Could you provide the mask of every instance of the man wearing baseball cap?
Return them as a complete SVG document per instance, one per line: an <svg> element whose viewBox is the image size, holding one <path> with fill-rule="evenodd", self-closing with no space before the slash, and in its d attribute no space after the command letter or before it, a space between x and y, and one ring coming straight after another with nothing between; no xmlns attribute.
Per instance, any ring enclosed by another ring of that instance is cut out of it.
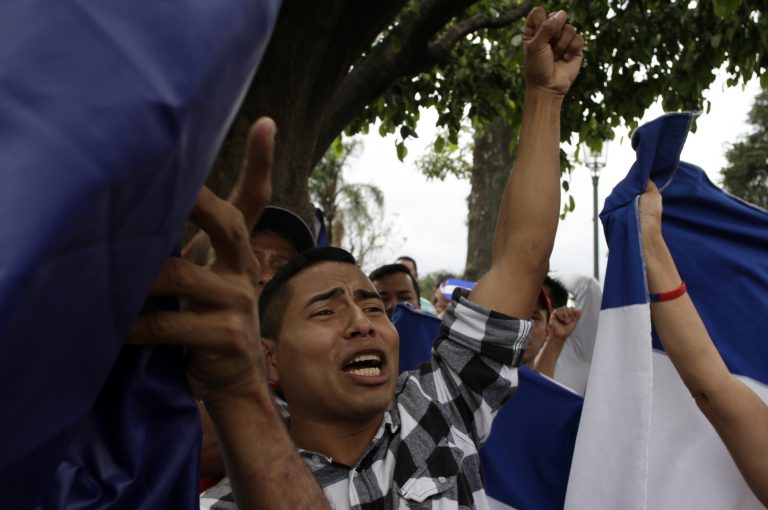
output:
<svg viewBox="0 0 768 510"><path fill-rule="evenodd" d="M289 210L278 206L266 206L259 220L251 232L251 246L262 269L259 281L259 292L279 269L286 265L288 261L302 251L315 247L315 240L311 230L301 217Z"/></svg>

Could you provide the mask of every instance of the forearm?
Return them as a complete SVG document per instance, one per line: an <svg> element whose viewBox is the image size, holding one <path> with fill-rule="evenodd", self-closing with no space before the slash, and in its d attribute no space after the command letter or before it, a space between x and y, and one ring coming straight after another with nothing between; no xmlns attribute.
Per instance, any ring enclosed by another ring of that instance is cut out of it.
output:
<svg viewBox="0 0 768 510"><path fill-rule="evenodd" d="M222 478L227 475L220 449L218 440L213 423L205 407L202 403L198 402L202 431L200 471L201 477Z"/></svg>
<svg viewBox="0 0 768 510"><path fill-rule="evenodd" d="M729 372L707 332L687 293L668 302L651 303L651 314L653 323L667 354L691 393L697 399L708 399L730 376ZM649 293L656 293L668 291L678 287L682 280L677 270L671 255L660 233L644 234L644 253L647 269Z"/></svg>
<svg viewBox="0 0 768 510"><path fill-rule="evenodd" d="M493 259L500 259L504 253L521 248L520 241L546 239L549 243L532 242L524 246L539 250L540 254L549 255L555 232L558 220L560 201L560 163L559 154L560 132L560 115L563 97L540 89L526 89L518 148L513 168L507 182L500 208L497 226L494 237Z"/></svg>
<svg viewBox="0 0 768 510"><path fill-rule="evenodd" d="M551 378L554 378L557 361L561 353L567 338L552 337L545 343L537 357L534 359L532 368L537 371Z"/></svg>
<svg viewBox="0 0 768 510"><path fill-rule="evenodd" d="M266 386L249 398L228 399L205 403L213 420L239 510L264 509L306 509L329 508L327 500L307 467L301 459L272 401Z"/></svg>
<svg viewBox="0 0 768 510"><path fill-rule="evenodd" d="M753 392L734 377L729 371L711 340L689 296L685 295L671 301L651 304L652 319L659 337L669 357L703 413L714 427L728 449L744 478L763 504L768 504L768 406ZM660 234L649 239L644 235L644 250L648 273L649 292L654 293L676 288L681 280L668 249Z"/></svg>
<svg viewBox="0 0 768 510"><path fill-rule="evenodd" d="M561 96L537 89L527 89L517 155L503 195L494 236L492 267L488 274L481 280L472 295L472 300L483 306L517 317L529 317L545 275L559 217L560 197L560 166L559 157ZM509 293L510 285L514 285L515 293Z"/></svg>

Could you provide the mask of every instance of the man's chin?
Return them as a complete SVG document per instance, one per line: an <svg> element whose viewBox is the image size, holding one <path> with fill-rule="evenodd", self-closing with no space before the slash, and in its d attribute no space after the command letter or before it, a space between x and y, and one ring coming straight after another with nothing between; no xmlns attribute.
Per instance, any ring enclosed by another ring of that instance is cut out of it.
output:
<svg viewBox="0 0 768 510"><path fill-rule="evenodd" d="M363 420L371 419L381 415L387 410L394 397L394 389L388 390L381 388L381 391L371 392L367 395L360 395L360 398L355 398L346 408L346 413L350 419Z"/></svg>

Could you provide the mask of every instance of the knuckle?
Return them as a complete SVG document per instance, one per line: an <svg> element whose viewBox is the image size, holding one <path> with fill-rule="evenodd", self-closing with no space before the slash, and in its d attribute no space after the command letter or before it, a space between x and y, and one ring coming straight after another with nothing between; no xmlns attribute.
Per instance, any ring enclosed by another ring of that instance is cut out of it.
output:
<svg viewBox="0 0 768 510"><path fill-rule="evenodd" d="M239 353L248 353L253 347L255 337L253 334L255 325L251 325L249 320L243 315L239 313L227 313L223 319L221 325L223 340L232 351Z"/></svg>
<svg viewBox="0 0 768 510"><path fill-rule="evenodd" d="M151 313L143 317L147 335L148 337L161 341L170 337L171 325L169 315L156 313Z"/></svg>
<svg viewBox="0 0 768 510"><path fill-rule="evenodd" d="M231 203L225 203L223 218L224 224L222 225L224 234L228 240L234 243L240 243L248 240L249 238L243 213Z"/></svg>
<svg viewBox="0 0 768 510"><path fill-rule="evenodd" d="M238 310L254 310L256 303L256 299L254 290L249 284L248 288L243 287L239 287L231 292L231 298Z"/></svg>
<svg viewBox="0 0 768 510"><path fill-rule="evenodd" d="M166 276L174 287L181 290L190 288L192 285L192 277L189 268L183 260L176 258L170 259L165 269Z"/></svg>

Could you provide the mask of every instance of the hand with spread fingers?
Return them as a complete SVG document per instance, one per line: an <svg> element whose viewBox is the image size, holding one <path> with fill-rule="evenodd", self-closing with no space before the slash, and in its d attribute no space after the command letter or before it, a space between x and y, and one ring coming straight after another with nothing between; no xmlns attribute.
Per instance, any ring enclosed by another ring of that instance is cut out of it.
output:
<svg viewBox="0 0 768 510"><path fill-rule="evenodd" d="M190 387L195 397L206 400L236 393L248 394L257 385L263 385L264 374L258 332L256 284L260 269L249 243L249 233L270 193L268 186L265 192L262 188L260 200L251 206L248 218L231 203L221 199L204 187L199 194L190 219L201 228L216 257L209 267L203 267L183 258L172 258L164 266L152 290L153 295L177 296L189 304L181 312L157 311L140 316L134 324L129 339L130 343L149 344L175 344L187 346L187 371ZM255 165L245 173L249 175L248 179L258 187L260 182L269 182L271 164Z"/></svg>
<svg viewBox="0 0 768 510"><path fill-rule="evenodd" d="M232 205L217 197L208 188L202 188L191 217L210 238L216 257L211 267L203 267L181 258L171 258L163 268L152 290L152 295L177 296L189 304L180 311L157 311L140 316L134 324L129 339L132 343L153 344L177 344L187 346L187 374L191 390L198 399L209 400L223 395L250 394L255 386L263 384L264 374L258 335L258 323L255 286L259 271L258 263L250 248L248 230L242 214Z"/></svg>
<svg viewBox="0 0 768 510"><path fill-rule="evenodd" d="M185 346L187 378L193 395L202 401L213 422L232 488L239 508L328 508L326 498L297 452L278 412L267 384L259 332L257 287L261 269L250 245L250 233L271 193L271 169L274 123L268 119L258 121L251 130L243 173L229 201L222 200L206 188L201 189L190 219L201 228L201 233L193 242L214 254L203 266L185 258L172 258L164 266L152 290L153 295L180 297L185 304L180 311L160 311L143 314L136 321L128 338L132 344L168 344ZM183 252L188 256L194 250L188 246Z"/></svg>
<svg viewBox="0 0 768 510"><path fill-rule="evenodd" d="M526 79L528 87L537 87L558 95L564 96L578 75L583 57L584 40L574 26L566 23L566 11L559 11L548 16L542 7L536 7L528 15L523 33L525 68Z"/></svg>
<svg viewBox="0 0 768 510"><path fill-rule="evenodd" d="M239 178L232 190L227 201L236 207L243 215L246 224L252 227L271 198L271 169L274 151L276 127L274 121L268 117L261 117L251 126L246 144L246 153L241 168ZM211 243L207 233L202 230L195 234L191 240L185 247L182 253L183 258L202 265L210 262L213 256Z"/></svg>

